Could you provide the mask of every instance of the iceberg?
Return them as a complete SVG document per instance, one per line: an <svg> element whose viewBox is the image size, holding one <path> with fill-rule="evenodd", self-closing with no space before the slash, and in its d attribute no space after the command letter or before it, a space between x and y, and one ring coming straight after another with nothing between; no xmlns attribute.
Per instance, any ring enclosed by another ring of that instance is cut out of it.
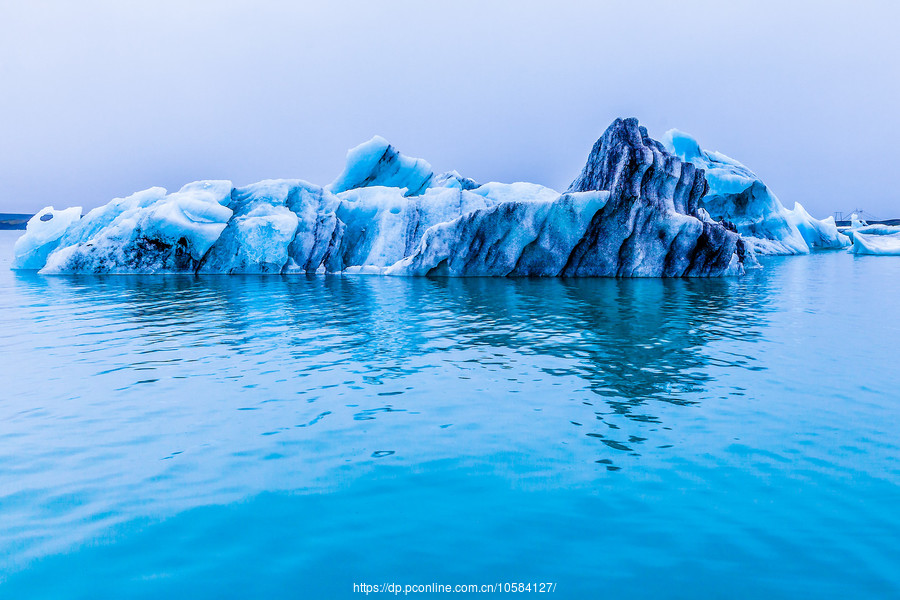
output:
<svg viewBox="0 0 900 600"><path fill-rule="evenodd" d="M883 255L900 256L900 227L897 232L888 234L868 234L856 232L853 238L853 244L851 250L854 254L875 255Z"/></svg>
<svg viewBox="0 0 900 600"><path fill-rule="evenodd" d="M436 176L429 162L404 155L379 136L349 151L343 172L326 188L298 179L267 180L237 188L229 181L198 181L170 194L159 186L117 199L82 216L79 207L58 212L49 207L37 215L16 246L15 269L36 269L43 273L357 273L389 275L683 277L740 275L747 259L753 261L740 234L712 218L702 202L709 187L702 169L668 151L633 119L616 119L594 146L580 175L564 193L533 183L477 183L453 170ZM800 225L824 239L831 235L799 207L794 230L801 241Z"/></svg>
<svg viewBox="0 0 900 600"><path fill-rule="evenodd" d="M844 231L849 240L853 241L858 234L873 236L885 236L900 233L900 227L882 224L877 223L870 225L858 220L852 220L853 225L848 229Z"/></svg>
<svg viewBox="0 0 900 600"><path fill-rule="evenodd" d="M663 136L662 142L668 151L704 170L710 191L700 200L700 205L715 220L731 224L741 234L750 250L757 254L770 255L807 254L812 249L837 248L846 247L850 243L837 230L832 218L821 221L814 219L797 203L793 211L788 211L756 174L739 162L721 153L702 149L696 139L676 129L672 129Z"/></svg>
<svg viewBox="0 0 900 600"><path fill-rule="evenodd" d="M845 232L852 242L850 250L854 254L877 255L900 255L900 226L895 226L877 223L870 225L859 219L855 212L851 218L851 228Z"/></svg>

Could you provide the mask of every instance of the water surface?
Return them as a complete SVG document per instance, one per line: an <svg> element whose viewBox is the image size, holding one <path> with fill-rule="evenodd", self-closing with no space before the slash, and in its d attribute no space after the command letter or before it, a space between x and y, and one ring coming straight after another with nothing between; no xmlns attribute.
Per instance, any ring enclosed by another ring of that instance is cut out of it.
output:
<svg viewBox="0 0 900 600"><path fill-rule="evenodd" d="M448 583L558 581L555 597L695 598L890 597L900 595L900 421L898 364L900 260L834 252L774 260L742 279L704 280L413 279L325 276L44 276L9 272L12 243L19 232L0 232L0 596L14 598L110 598L353 597L353 582Z"/></svg>

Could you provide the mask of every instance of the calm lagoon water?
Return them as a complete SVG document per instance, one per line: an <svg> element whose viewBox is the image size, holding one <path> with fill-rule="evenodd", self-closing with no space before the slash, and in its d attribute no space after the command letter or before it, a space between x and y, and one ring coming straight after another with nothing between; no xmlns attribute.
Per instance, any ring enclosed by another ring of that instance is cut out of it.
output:
<svg viewBox="0 0 900 600"><path fill-rule="evenodd" d="M462 280L329 277L168 276L48 277L8 271L15 232L0 232L0 598L354 598L353 583L428 583L557 582L557 598L794 598L899 597L900 579L900 259L833 253L773 260L744 278L724 280Z"/></svg>

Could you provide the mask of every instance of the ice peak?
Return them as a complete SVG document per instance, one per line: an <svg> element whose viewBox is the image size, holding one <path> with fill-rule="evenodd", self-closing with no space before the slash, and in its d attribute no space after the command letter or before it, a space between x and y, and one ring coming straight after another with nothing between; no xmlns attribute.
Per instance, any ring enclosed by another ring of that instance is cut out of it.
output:
<svg viewBox="0 0 900 600"><path fill-rule="evenodd" d="M348 151L344 170L327 189L334 194L357 188L376 186L407 188L407 196L421 195L429 186L434 176L431 165L426 160L410 157L402 154L384 138L378 135Z"/></svg>

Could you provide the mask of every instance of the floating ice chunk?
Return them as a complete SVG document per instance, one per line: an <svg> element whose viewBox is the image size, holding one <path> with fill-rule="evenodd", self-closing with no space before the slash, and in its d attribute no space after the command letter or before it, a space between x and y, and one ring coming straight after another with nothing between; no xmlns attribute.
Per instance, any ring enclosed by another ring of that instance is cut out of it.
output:
<svg viewBox="0 0 900 600"><path fill-rule="evenodd" d="M845 230L845 233L851 241L855 241L855 239L858 234L862 234L868 236L889 236L895 234L900 234L900 226L893 226L882 224L863 225L859 224L858 226Z"/></svg>
<svg viewBox="0 0 900 600"><path fill-rule="evenodd" d="M755 173L739 162L721 153L703 150L696 139L683 132L673 129L665 133L661 141L667 150L682 159L704 169L709 191L700 201L701 206L706 210L713 220L732 223L745 240L748 248L760 254L804 254L809 252L810 248L800 231L788 218L788 211Z"/></svg>
<svg viewBox="0 0 900 600"><path fill-rule="evenodd" d="M851 229L849 233L855 234L860 233L870 235L891 235L896 233L900 233L900 226L894 226L882 224L873 224L871 225L866 225Z"/></svg>
<svg viewBox="0 0 900 600"><path fill-rule="evenodd" d="M74 207L57 211L51 206L43 209L29 220L26 227L26 233L17 240L14 246L14 256L11 269L24 270L37 270L43 267L49 255L58 245L60 240L71 226L79 221L82 211L81 207Z"/></svg>
<svg viewBox="0 0 900 600"><path fill-rule="evenodd" d="M422 194L429 186L434 175L430 164L424 160L405 156L398 151L383 138L378 135L370 140L352 149L348 153L344 170L332 184L325 189L335 194L353 189L378 186L406 188L406 195L412 196Z"/></svg>
<svg viewBox="0 0 900 600"><path fill-rule="evenodd" d="M342 274L351 275L384 275L386 268L384 267L372 265L363 265L361 266L352 266L348 267L342 271Z"/></svg>
<svg viewBox="0 0 900 600"><path fill-rule="evenodd" d="M822 220L817 220L810 215L799 202L794 204L794 210L785 212L788 222L797 228L810 248L822 249L833 248L843 248L850 245L850 239L845 235L839 232L833 217L828 217Z"/></svg>
<svg viewBox="0 0 900 600"><path fill-rule="evenodd" d="M856 254L877 255L889 255L896 256L900 255L900 227L897 232L886 235L868 234L857 231L854 233L851 251Z"/></svg>

